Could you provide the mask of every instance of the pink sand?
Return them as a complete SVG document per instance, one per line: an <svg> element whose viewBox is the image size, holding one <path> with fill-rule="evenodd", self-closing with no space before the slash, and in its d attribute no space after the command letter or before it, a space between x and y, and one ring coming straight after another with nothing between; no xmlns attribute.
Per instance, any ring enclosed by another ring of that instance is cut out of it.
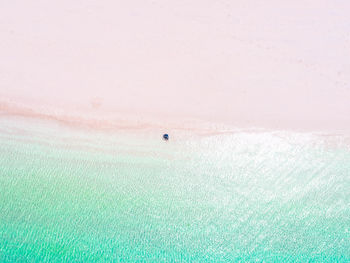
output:
<svg viewBox="0 0 350 263"><path fill-rule="evenodd" d="M350 2L338 0L254 1L245 0L229 1L109 1L105 0L85 1L6 1L0 4L0 112L4 112L74 121L92 119L97 126L112 120L122 119L126 124L130 118L135 123L157 122L164 126L171 122L181 126L196 119L236 126L242 126L337 130L350 129Z"/></svg>

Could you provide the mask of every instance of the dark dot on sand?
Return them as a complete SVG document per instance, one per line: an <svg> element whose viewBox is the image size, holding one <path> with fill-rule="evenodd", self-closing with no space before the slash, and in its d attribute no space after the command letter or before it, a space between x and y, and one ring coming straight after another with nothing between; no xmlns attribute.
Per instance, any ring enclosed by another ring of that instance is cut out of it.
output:
<svg viewBox="0 0 350 263"><path fill-rule="evenodd" d="M169 135L167 134L163 134L163 138L164 140L168 140L169 139Z"/></svg>

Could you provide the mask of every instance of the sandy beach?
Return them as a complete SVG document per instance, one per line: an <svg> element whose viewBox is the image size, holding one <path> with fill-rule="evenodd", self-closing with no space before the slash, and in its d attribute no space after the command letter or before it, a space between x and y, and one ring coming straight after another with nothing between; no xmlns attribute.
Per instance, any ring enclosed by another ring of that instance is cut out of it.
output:
<svg viewBox="0 0 350 263"><path fill-rule="evenodd" d="M253 1L200 1L165 3L156 1L130 2L126 3L110 1L43 3L29 1L18 6L17 2L3 3L1 11L2 22L0 26L2 43L0 51L0 85L1 103L10 99L14 103L44 115L76 115L77 111L82 118L91 114L103 119L108 117L118 119L123 115L127 118L148 122L153 119L164 122L181 124L194 119L236 126L269 127L303 129L348 130L350 121L350 88L349 18L350 4L340 1L296 1L285 3L271 1L267 4L258 4Z"/></svg>

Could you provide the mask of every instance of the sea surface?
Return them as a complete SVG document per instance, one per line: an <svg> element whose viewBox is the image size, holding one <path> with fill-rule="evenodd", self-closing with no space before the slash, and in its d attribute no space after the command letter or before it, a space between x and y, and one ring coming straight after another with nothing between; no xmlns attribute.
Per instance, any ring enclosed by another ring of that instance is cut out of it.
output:
<svg viewBox="0 0 350 263"><path fill-rule="evenodd" d="M162 141L162 131L155 129L100 130L63 124L50 120L9 116L0 116L0 262L240 262L350 262L350 138L340 134L295 132L264 130L237 130L204 134L188 130L171 130L169 141Z"/></svg>

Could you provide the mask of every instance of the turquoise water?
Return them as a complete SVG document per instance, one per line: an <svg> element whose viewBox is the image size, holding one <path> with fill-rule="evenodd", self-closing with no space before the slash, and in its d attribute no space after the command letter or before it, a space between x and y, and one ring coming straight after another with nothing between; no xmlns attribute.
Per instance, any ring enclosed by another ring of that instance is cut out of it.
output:
<svg viewBox="0 0 350 263"><path fill-rule="evenodd" d="M103 262L107 261L136 262L350 262L350 153L349 140L342 136L326 136L303 133L262 131L258 132L241 131L201 137L189 131L173 131L169 142L161 141L161 131L151 130L117 131L96 131L80 128L69 127L50 121L3 116L0 120L0 262Z"/></svg>

